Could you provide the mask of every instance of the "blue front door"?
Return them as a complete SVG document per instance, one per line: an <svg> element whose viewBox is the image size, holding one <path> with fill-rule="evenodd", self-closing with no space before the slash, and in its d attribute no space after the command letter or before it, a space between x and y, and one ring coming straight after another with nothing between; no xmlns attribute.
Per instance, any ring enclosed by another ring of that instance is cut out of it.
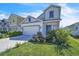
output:
<svg viewBox="0 0 79 59"><path fill-rule="evenodd" d="M48 33L51 29L51 25L46 25L46 33Z"/></svg>

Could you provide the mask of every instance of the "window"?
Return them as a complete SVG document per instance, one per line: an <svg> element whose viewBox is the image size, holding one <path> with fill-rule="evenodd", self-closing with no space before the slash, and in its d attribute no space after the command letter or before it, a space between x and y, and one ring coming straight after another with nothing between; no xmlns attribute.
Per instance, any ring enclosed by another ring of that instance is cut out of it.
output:
<svg viewBox="0 0 79 59"><path fill-rule="evenodd" d="M3 24L6 25L6 23Z"/></svg>
<svg viewBox="0 0 79 59"><path fill-rule="evenodd" d="M15 22L14 18L13 21L14 22Z"/></svg>
<svg viewBox="0 0 79 59"><path fill-rule="evenodd" d="M31 18L28 18L29 23L31 20Z"/></svg>
<svg viewBox="0 0 79 59"><path fill-rule="evenodd" d="M51 25L46 25L46 33L51 30Z"/></svg>
<svg viewBox="0 0 79 59"><path fill-rule="evenodd" d="M79 27L76 27L76 31L78 28Z"/></svg>
<svg viewBox="0 0 79 59"><path fill-rule="evenodd" d="M53 18L54 17L54 13L55 12L51 11L49 13L49 18Z"/></svg>

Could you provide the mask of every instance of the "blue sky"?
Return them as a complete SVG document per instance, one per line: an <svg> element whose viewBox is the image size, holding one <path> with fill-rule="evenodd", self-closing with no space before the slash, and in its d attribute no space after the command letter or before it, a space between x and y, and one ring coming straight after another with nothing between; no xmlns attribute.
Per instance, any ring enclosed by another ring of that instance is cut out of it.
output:
<svg viewBox="0 0 79 59"><path fill-rule="evenodd" d="M15 14L22 12L33 12L38 10L42 10L48 6L48 4L28 4L30 3L24 4L19 4L21 3L18 4L14 3L16 4L12 3L4 3L0 4L0 10L6 13L6 14L17 13Z"/></svg>
<svg viewBox="0 0 79 59"><path fill-rule="evenodd" d="M28 4L30 3L21 3L23 4L19 3L0 3L0 19L7 18L8 18L11 13L13 13L24 17L28 17L26 16L29 15L36 17L40 15L43 11L43 10L47 8L50 4L43 4L45 3L41 4L43 3L37 4L39 3L36 4L32 3ZM62 7L61 10L61 16L62 20L60 24L61 27L62 25L62 27L70 25L76 22L79 22L79 6L78 8L79 4L77 3L67 3L69 4L65 3L57 3L59 4L54 3L54 4L59 5ZM51 2L51 4L52 4L52 3Z"/></svg>

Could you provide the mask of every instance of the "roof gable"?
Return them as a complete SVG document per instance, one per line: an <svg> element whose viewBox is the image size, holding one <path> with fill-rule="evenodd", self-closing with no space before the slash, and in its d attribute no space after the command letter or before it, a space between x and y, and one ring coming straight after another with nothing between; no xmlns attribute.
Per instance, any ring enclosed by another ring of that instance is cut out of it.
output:
<svg viewBox="0 0 79 59"><path fill-rule="evenodd" d="M53 7L56 8L62 8L59 6L55 5L52 5L48 6L44 11L43 9L43 13L36 18L41 19L45 19L45 13L48 9Z"/></svg>
<svg viewBox="0 0 79 59"><path fill-rule="evenodd" d="M27 16L27 19L26 17L22 23L24 23L22 24L28 23L37 22L41 21L41 20L32 16ZM31 21L29 22L28 19L29 18L31 18Z"/></svg>
<svg viewBox="0 0 79 59"><path fill-rule="evenodd" d="M57 8L62 8L59 6L55 5L51 5L47 7L44 11L45 12L47 10L52 7Z"/></svg>
<svg viewBox="0 0 79 59"><path fill-rule="evenodd" d="M21 24L21 23L25 18L22 17L15 14L11 14L8 19L8 21L13 23L12 19L13 20L15 20L17 24Z"/></svg>

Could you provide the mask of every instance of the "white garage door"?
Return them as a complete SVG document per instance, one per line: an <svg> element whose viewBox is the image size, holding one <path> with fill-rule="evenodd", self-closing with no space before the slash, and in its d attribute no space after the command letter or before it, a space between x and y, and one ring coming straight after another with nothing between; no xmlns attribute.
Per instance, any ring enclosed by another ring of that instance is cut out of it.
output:
<svg viewBox="0 0 79 59"><path fill-rule="evenodd" d="M23 27L23 34L26 35L33 35L37 33L38 31L39 33L39 26L25 26L27 27Z"/></svg>

